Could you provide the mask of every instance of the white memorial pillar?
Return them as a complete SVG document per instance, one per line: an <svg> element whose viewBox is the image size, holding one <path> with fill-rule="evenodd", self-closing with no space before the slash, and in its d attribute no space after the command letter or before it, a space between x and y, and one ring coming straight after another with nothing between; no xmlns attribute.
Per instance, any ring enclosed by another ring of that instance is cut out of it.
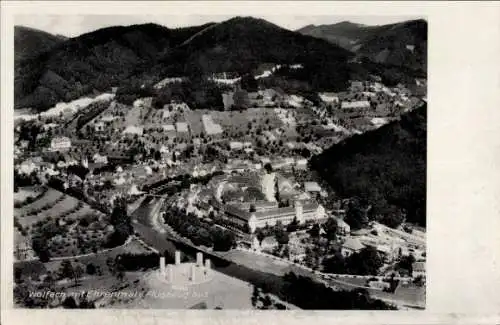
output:
<svg viewBox="0 0 500 325"><path fill-rule="evenodd" d="M196 266L198 267L202 267L203 265L203 254L201 252L197 252L196 257Z"/></svg>
<svg viewBox="0 0 500 325"><path fill-rule="evenodd" d="M160 273L163 275L165 275L165 258L164 256L160 256Z"/></svg>
<svg viewBox="0 0 500 325"><path fill-rule="evenodd" d="M195 282L196 265L194 264L192 264L191 267L191 273L190 280L193 282Z"/></svg>
<svg viewBox="0 0 500 325"><path fill-rule="evenodd" d="M181 264L181 258L180 251L175 251L175 265L177 265Z"/></svg>
<svg viewBox="0 0 500 325"><path fill-rule="evenodd" d="M173 269L172 265L168 264L167 267L167 281L171 283L175 282L174 281Z"/></svg>
<svg viewBox="0 0 500 325"><path fill-rule="evenodd" d="M211 263L210 259L206 259L205 261L205 265L204 274L207 275L209 274L211 267Z"/></svg>

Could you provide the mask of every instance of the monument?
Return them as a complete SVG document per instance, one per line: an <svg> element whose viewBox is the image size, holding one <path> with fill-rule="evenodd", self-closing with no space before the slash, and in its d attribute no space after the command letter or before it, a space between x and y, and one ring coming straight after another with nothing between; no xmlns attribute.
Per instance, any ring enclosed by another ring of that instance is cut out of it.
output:
<svg viewBox="0 0 500 325"><path fill-rule="evenodd" d="M197 252L196 257L196 266L198 267L202 267L203 265L203 254L201 252Z"/></svg>
<svg viewBox="0 0 500 325"><path fill-rule="evenodd" d="M160 255L160 271L157 273L160 278L174 286L190 285L202 283L211 280L212 276L210 271L211 267L211 263L210 259L203 259L203 253L199 252L196 255L196 262L189 262L181 263L180 251L175 251L175 260L174 264L165 264L165 257Z"/></svg>
<svg viewBox="0 0 500 325"><path fill-rule="evenodd" d="M160 270L161 274L165 274L165 258L166 257L162 256L160 258Z"/></svg>

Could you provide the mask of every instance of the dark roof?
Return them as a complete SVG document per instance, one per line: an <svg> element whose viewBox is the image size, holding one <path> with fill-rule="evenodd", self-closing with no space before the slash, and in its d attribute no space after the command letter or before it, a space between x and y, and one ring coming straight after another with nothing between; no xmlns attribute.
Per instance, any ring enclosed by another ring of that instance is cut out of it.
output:
<svg viewBox="0 0 500 325"><path fill-rule="evenodd" d="M228 214L232 216L236 217L242 220L247 221L250 219L251 215L248 211L243 210L235 206L231 205L227 205L224 207L224 211Z"/></svg>
<svg viewBox="0 0 500 325"><path fill-rule="evenodd" d="M318 209L319 205L318 203L308 203L303 205L303 212L312 212Z"/></svg>
<svg viewBox="0 0 500 325"><path fill-rule="evenodd" d="M265 211L257 212L255 213L255 217L260 220L275 218L281 216L295 215L295 208L293 207L282 207L284 208L280 208L270 209Z"/></svg>

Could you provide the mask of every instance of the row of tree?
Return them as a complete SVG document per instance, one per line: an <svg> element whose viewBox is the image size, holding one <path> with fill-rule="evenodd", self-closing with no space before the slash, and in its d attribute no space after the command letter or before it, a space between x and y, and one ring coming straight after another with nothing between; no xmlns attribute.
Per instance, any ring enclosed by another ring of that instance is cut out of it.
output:
<svg viewBox="0 0 500 325"><path fill-rule="evenodd" d="M187 213L183 210L172 206L165 214L164 219L166 223L182 236L191 240L196 245L201 245L211 247L217 251L228 251L236 245L236 238L232 232L224 230L217 226L205 223L192 213Z"/></svg>

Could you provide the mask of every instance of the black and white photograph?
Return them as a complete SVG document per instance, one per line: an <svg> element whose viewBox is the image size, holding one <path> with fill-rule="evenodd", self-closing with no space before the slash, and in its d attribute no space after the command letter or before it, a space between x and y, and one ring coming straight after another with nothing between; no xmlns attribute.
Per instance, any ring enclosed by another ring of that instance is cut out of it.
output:
<svg viewBox="0 0 500 325"><path fill-rule="evenodd" d="M14 37L13 223L14 227L13 300L15 308L112 309L305 310L424 310L426 306L427 17L359 16L312 16L187 15L182 18L166 15L66 15L16 15Z"/></svg>

